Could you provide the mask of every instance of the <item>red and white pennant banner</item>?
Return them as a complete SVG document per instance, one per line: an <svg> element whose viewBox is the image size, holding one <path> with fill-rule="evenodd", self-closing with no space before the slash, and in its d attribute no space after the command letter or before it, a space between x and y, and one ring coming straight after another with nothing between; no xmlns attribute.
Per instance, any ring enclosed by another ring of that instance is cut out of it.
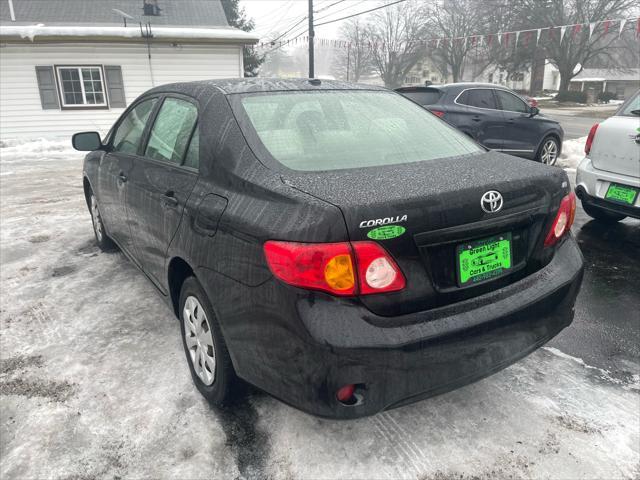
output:
<svg viewBox="0 0 640 480"><path fill-rule="evenodd" d="M547 31L548 38L555 39L558 31L560 44L564 41L568 30L571 34L571 38L575 38L583 33L583 26L588 35L589 40L602 24L602 33L605 35L609 34L612 26L618 25L617 35L619 38L630 21L636 23L635 32L636 38L640 39L640 17L629 19L611 19L592 22L546 27L515 31L457 37L443 37L418 40L414 43L422 45L428 45L436 48L460 45L465 49L469 46L474 47L486 45L491 46L494 42L506 48L512 45L516 47L520 44L528 46L535 32L535 43L537 47L543 37L543 32ZM291 45L304 44L308 43L308 37L298 37L292 39L258 43L257 47L273 50L285 46ZM316 45L338 48L351 48L351 42L341 40L315 38ZM369 47L374 48L376 42L366 42Z"/></svg>

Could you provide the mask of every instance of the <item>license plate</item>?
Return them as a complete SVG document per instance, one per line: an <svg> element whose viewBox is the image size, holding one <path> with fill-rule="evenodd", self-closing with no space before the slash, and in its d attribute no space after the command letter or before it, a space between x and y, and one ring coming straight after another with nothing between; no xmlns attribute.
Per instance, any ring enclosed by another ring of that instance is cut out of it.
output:
<svg viewBox="0 0 640 480"><path fill-rule="evenodd" d="M465 243L457 246L456 253L458 280L459 286L465 286L482 282L494 279L509 273L512 267L512 238L510 232L489 238Z"/></svg>
<svg viewBox="0 0 640 480"><path fill-rule="evenodd" d="M638 193L638 189L622 185L611 183L606 193L605 198L606 200L610 200L621 203L630 205L634 204Z"/></svg>

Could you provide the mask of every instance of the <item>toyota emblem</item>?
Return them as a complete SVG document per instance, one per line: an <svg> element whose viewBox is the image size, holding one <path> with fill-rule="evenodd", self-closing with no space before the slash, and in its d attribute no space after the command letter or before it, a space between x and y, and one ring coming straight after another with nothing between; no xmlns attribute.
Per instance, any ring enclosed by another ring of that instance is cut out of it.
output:
<svg viewBox="0 0 640 480"><path fill-rule="evenodd" d="M501 210L503 206L503 198L501 194L497 191L491 190L493 191L488 191L482 196L481 201L481 206L484 211L488 213L495 213Z"/></svg>

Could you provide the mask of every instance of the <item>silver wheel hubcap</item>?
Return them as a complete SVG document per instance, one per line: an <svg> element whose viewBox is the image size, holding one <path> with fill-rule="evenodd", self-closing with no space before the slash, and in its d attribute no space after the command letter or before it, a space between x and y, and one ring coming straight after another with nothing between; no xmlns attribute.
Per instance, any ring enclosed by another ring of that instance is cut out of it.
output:
<svg viewBox="0 0 640 480"><path fill-rule="evenodd" d="M204 310L197 298L193 296L188 296L185 302L183 312L183 316L185 339L191 363L196 373L202 382L206 385L210 385L214 382L216 365L215 350L210 326Z"/></svg>
<svg viewBox="0 0 640 480"><path fill-rule="evenodd" d="M96 236L99 242L102 241L103 235L103 228L99 211L97 201L94 195L92 193L91 198L91 212L93 225Z"/></svg>
<svg viewBox="0 0 640 480"><path fill-rule="evenodd" d="M558 147L555 141L549 140L543 145L542 156L541 158L543 163L550 165L554 165L557 159L558 151Z"/></svg>

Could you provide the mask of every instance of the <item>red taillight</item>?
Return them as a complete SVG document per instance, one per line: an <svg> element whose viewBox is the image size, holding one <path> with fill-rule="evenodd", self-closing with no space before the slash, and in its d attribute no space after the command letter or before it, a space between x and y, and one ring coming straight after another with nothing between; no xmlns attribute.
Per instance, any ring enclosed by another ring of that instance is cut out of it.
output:
<svg viewBox="0 0 640 480"><path fill-rule="evenodd" d="M267 241L263 246L268 265L275 276L286 283L298 287L325 291L335 295L346 296L397 291L405 287L405 278L396 263L384 249L375 242L305 243L274 241Z"/></svg>
<svg viewBox="0 0 640 480"><path fill-rule="evenodd" d="M385 250L378 244L374 242L364 241L352 243L356 256L360 294L367 294L396 291L403 289L406 284L404 276L395 262Z"/></svg>
<svg viewBox="0 0 640 480"><path fill-rule="evenodd" d="M546 237L544 242L544 246L547 247L554 245L564 235L569 232L575 218L576 202L575 194L572 192L565 196L562 200L556 216Z"/></svg>
<svg viewBox="0 0 640 480"><path fill-rule="evenodd" d="M590 130L585 144L585 148L584 150L587 155L590 153L592 147L593 141L595 137L597 130L599 126L598 122L592 126Z"/></svg>
<svg viewBox="0 0 640 480"><path fill-rule="evenodd" d="M430 110L433 114L441 118L442 117L446 114L445 113L444 111L434 110Z"/></svg>
<svg viewBox="0 0 640 480"><path fill-rule="evenodd" d="M336 393L336 397L339 401L343 403L347 403L351 401L355 390L355 384L349 384L340 388Z"/></svg>

